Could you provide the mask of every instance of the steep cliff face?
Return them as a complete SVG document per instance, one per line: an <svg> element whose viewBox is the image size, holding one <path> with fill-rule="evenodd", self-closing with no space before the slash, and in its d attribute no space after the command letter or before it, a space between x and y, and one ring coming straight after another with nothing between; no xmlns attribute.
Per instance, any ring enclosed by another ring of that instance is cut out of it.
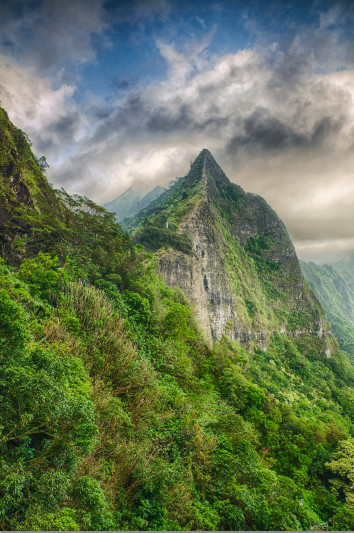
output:
<svg viewBox="0 0 354 533"><path fill-rule="evenodd" d="M220 340L223 335L236 339L250 350L257 346L266 348L271 335L275 333L285 333L301 341L308 340L328 356L336 347L322 309L314 295L304 281L294 248L284 225L275 213L260 196L245 193L241 187L231 183L209 152L204 149L192 165L189 174L134 219L130 226L135 229L134 238L156 253L159 271L168 285L179 286L193 304L202 329L209 342Z"/></svg>

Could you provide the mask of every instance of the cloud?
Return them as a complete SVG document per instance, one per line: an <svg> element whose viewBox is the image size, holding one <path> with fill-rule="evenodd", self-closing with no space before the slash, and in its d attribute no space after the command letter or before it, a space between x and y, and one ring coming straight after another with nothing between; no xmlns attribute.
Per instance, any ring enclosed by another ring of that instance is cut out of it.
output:
<svg viewBox="0 0 354 533"><path fill-rule="evenodd" d="M89 128L87 117L79 111L73 99L73 95L75 91L75 86L64 84L53 90L49 78L41 77L33 67L25 67L15 63L12 59L0 54L0 92L1 104L8 112L11 120L19 127L26 132L33 143L32 148L37 156L45 154L51 166L54 166L73 150L74 145L87 135Z"/></svg>
<svg viewBox="0 0 354 533"><path fill-rule="evenodd" d="M171 44L165 57L170 63L170 75L165 81L157 85L130 90L126 98L117 102L117 107L110 116L96 131L93 144L101 147L98 157L103 161L110 160L115 149L121 161L119 168L112 166L112 175L106 179L106 190L97 198L110 199L138 175L139 179L152 182L184 174L188 169L190 160L204 145L210 149L225 169L229 177L247 190L261 193L283 218L300 250L304 250L305 240L316 239L331 248L335 238L345 235L349 247L352 241L354 189L346 186L352 179L354 134L353 121L353 97L351 90L354 72L322 74L309 72L291 86L286 78L281 78L271 50L248 50L222 57L214 57L211 64L202 60L198 69L192 68L189 58L180 53L175 53ZM164 167L145 166L145 159L157 147ZM333 182L339 193L329 195L327 203L323 202L322 189L329 191ZM162 158L172 147L180 157ZM92 178L93 193L99 194ZM124 156L129 147L130 156Z"/></svg>
<svg viewBox="0 0 354 533"><path fill-rule="evenodd" d="M94 36L100 36L103 42L108 42L103 33L107 27L107 14L104 8L104 0L60 0L41 0L39 4L26 1L16 3L5 0L1 10L0 25L2 37L0 43L3 53L20 56L24 60L43 72L71 63L79 64L91 61L95 58Z"/></svg>
<svg viewBox="0 0 354 533"><path fill-rule="evenodd" d="M92 0L92 11L78 33L58 44L75 27L75 16L69 3L64 3L63 14L58 15L54 51L38 51L33 67L18 64L8 56L0 55L0 68L4 74L0 80L1 98L11 117L32 138L35 148L46 155L50 165L50 179L58 186L64 186L72 192L85 194L102 203L111 199L136 181L164 184L188 171L190 161L205 147L209 148L231 179L249 191L261 194L282 217L300 250L308 251L310 243L322 244L321 253L339 241L352 245L354 189L352 185L354 162L354 72L350 47L337 25L343 11L333 9L319 17L317 27L306 26L290 37L267 41L260 37L256 46L227 55L212 54L214 28L199 41L192 40L183 47L157 38L155 42L168 67L166 79L147 85L137 85L137 81L129 78L114 79L115 95L108 101L92 96L80 103L74 101L75 79L52 74L51 67L44 72L45 65L57 65L61 54L67 54L70 47L75 49L74 62L91 61L95 54L91 38L93 34L104 36L105 14L102 2ZM158 17L157 3L145 4L138 1L115 13L146 21ZM28 28L36 28L44 21L52 0L44 0L36 19L26 23ZM40 35L53 31L54 20ZM23 46L27 38L21 37L18 44L6 47ZM14 36L18 30L11 27L7 34Z"/></svg>
<svg viewBox="0 0 354 533"><path fill-rule="evenodd" d="M288 125L277 118L271 116L263 109L258 109L244 121L244 127L245 135L236 137L232 140L233 148L237 150L238 145L243 146L245 145L250 146L254 145L258 148L265 150L274 150L284 149L290 147L304 146L308 143L305 134L297 133L291 125Z"/></svg>

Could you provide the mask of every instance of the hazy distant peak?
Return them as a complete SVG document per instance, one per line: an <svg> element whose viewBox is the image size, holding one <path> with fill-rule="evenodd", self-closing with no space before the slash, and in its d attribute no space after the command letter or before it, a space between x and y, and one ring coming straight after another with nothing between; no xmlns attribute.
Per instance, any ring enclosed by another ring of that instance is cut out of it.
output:
<svg viewBox="0 0 354 533"><path fill-rule="evenodd" d="M354 250L350 252L344 257L340 260L334 263L333 262L333 267L337 270L341 271L345 270L352 271L354 272Z"/></svg>
<svg viewBox="0 0 354 533"><path fill-rule="evenodd" d="M107 210L116 214L117 220L121 222L125 219L133 216L162 194L165 190L164 188L158 185L151 190L144 184L137 184L130 187L120 195L111 201L103 205Z"/></svg>

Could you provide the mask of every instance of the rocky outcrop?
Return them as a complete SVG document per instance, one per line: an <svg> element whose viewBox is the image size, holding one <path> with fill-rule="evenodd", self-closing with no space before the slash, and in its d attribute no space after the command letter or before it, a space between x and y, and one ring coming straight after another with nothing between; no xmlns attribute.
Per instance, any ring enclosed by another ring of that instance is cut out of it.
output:
<svg viewBox="0 0 354 533"><path fill-rule="evenodd" d="M179 251L172 250L166 251L162 250L155 255L158 259L158 269L167 285L174 287L180 287L185 296L192 302L197 313L198 321L200 327L208 343L212 345L213 331L212 333L209 310L208 288L206 288L205 281L201 264L195 256L191 255L187 255Z"/></svg>

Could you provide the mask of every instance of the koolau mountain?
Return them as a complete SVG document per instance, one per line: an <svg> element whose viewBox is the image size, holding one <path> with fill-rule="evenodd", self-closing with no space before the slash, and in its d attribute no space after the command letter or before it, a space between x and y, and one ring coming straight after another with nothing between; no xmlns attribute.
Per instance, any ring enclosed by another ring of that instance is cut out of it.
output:
<svg viewBox="0 0 354 533"><path fill-rule="evenodd" d="M0 529L4 531L231 531L294 531L315 529L354 530L353 452L354 376L353 366L339 350L330 332L322 309L302 276L292 243L282 222L261 197L247 193L230 182L207 150L203 150L187 173L129 222L135 240L145 246L136 246L118 225L114 215L87 198L51 188L44 174L44 160L36 160L26 137L0 109L0 455Z"/></svg>
<svg viewBox="0 0 354 533"><path fill-rule="evenodd" d="M167 285L180 287L192 303L205 336L210 342L220 340L224 335L231 339L236 339L250 349L256 346L267 348L271 334L284 333L303 342L308 338L328 357L336 346L322 309L313 293L304 280L294 248L284 224L261 196L247 193L229 180L208 150L204 149L192 164L189 173L134 218L128 226L134 231L132 238L154 252L158 262L158 269Z"/></svg>

